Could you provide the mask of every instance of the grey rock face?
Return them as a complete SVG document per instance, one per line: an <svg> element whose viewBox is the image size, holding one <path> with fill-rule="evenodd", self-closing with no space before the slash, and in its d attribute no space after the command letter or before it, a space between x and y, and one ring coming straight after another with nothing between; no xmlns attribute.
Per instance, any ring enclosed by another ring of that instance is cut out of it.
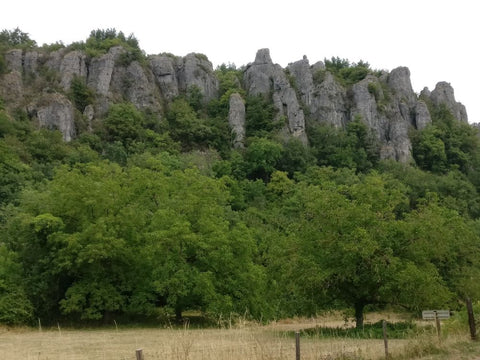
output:
<svg viewBox="0 0 480 360"><path fill-rule="evenodd" d="M113 72L117 58L125 50L121 47L112 47L108 53L99 58L94 58L91 63L87 82L88 86L89 86L96 90L97 93L104 96L108 95Z"/></svg>
<svg viewBox="0 0 480 360"><path fill-rule="evenodd" d="M66 54L61 60L59 69L61 78L61 87L65 90L69 90L71 83L72 79L76 76L78 76L86 79L87 73L86 59L86 55L82 52L78 51L73 51Z"/></svg>
<svg viewBox="0 0 480 360"><path fill-rule="evenodd" d="M14 109L20 107L24 99L24 90L22 78L22 74L16 70L0 76L0 97L4 100L4 104L7 108Z"/></svg>
<svg viewBox="0 0 480 360"><path fill-rule="evenodd" d="M7 52L6 51L5 58L8 71L16 71L20 73L24 72L23 71L23 64L22 66L23 58L23 51L19 49L14 49Z"/></svg>
<svg viewBox="0 0 480 360"><path fill-rule="evenodd" d="M153 81L153 75L148 69L144 69L137 61L133 61L127 66L115 66L111 79L109 94L109 99L115 99L120 96L132 103L139 109L150 109L154 111L159 111L161 108L158 92Z"/></svg>
<svg viewBox="0 0 480 360"><path fill-rule="evenodd" d="M454 91L452 87L449 83L445 82L439 82L431 93L430 98L434 105L438 106L442 104L446 105L447 107L456 119L463 122L468 123L468 118L466 110L464 105L460 103L455 101Z"/></svg>
<svg viewBox="0 0 480 360"><path fill-rule="evenodd" d="M322 62L318 62L310 67L308 60L305 56L303 59L294 63L289 65L288 69L295 80L302 102L310 109L310 121L331 125L338 128L344 127L348 121L347 110L347 98L345 89L336 82L332 74L325 71L325 67ZM318 80L314 81L314 74L318 77L317 72L321 72L322 81Z"/></svg>
<svg viewBox="0 0 480 360"><path fill-rule="evenodd" d="M249 65L245 71L244 76L245 87L250 95L262 95L267 96L272 93L274 105L277 111L277 120L281 119L281 117L285 117L288 123L286 132L298 138L305 143L307 142L305 130L305 119L303 111L301 108L294 89L292 88L284 71L280 65L272 63L269 51L268 49L262 49L257 52L255 62Z"/></svg>
<svg viewBox="0 0 480 360"><path fill-rule="evenodd" d="M427 106L425 102L421 100L418 100L415 109L415 125L418 130L422 130L423 129L429 124L432 122L430 113L429 112Z"/></svg>
<svg viewBox="0 0 480 360"><path fill-rule="evenodd" d="M295 82L297 88L302 102L307 106L311 106L312 95L314 88L313 78L308 59L305 56L303 59L288 65L287 69L292 77L294 78Z"/></svg>
<svg viewBox="0 0 480 360"><path fill-rule="evenodd" d="M179 89L185 92L192 86L197 86L200 90L204 97L204 101L207 102L217 97L219 85L218 80L214 75L212 63L203 55L192 53L183 58L183 63L178 70L177 75Z"/></svg>
<svg viewBox="0 0 480 360"><path fill-rule="evenodd" d="M35 51L27 51L24 56L24 70L25 74L36 76L37 76L38 63L40 58L39 52Z"/></svg>
<svg viewBox="0 0 480 360"><path fill-rule="evenodd" d="M59 130L63 135L63 139L68 142L72 140L75 135L74 112L73 106L67 98L59 94L47 94L41 99L40 104L36 108L31 110L36 111L39 125L46 128Z"/></svg>
<svg viewBox="0 0 480 360"><path fill-rule="evenodd" d="M416 96L413 90L411 83L410 76L410 70L406 67L399 67L392 70L388 76L388 85L393 92L394 96L401 101L405 103L410 107L415 106L416 100Z"/></svg>
<svg viewBox="0 0 480 360"><path fill-rule="evenodd" d="M229 112L228 121L231 129L233 141L233 148L243 148L244 144L246 128L245 123L245 105L243 100L239 93L234 93L230 96L229 105Z"/></svg>
<svg viewBox="0 0 480 360"><path fill-rule="evenodd" d="M363 80L357 83L352 86L353 102L351 120L358 118L374 131L381 145L380 155L382 159L394 159L401 162L407 162L411 160L411 143L408 134L409 128L411 125L411 109L408 104L410 100L413 105L414 98L410 95L412 94L410 82L408 69L402 68L394 75L394 80L388 83L393 87L393 98L388 102L382 103L386 99L379 79L373 75L369 75Z"/></svg>
<svg viewBox="0 0 480 360"><path fill-rule="evenodd" d="M352 113L351 120L359 118L371 128L376 130L377 134L381 135L381 129L379 115L377 109L377 105L375 97L369 90L369 85L372 84L377 88L381 87L381 86L377 78L369 74L366 78L352 86L352 92L353 106L351 112Z"/></svg>
<svg viewBox="0 0 480 360"><path fill-rule="evenodd" d="M165 99L170 100L179 95L179 91L177 75L177 69L179 66L176 59L170 56L164 55L158 55L150 57L150 62L151 68L157 84L159 86L161 94L163 95Z"/></svg>
<svg viewBox="0 0 480 360"><path fill-rule="evenodd" d="M182 92L187 92L192 86L196 86L203 95L203 100L207 102L217 97L219 88L218 80L214 74L212 64L204 55L192 53L183 58L179 58L168 55L159 55L150 57L150 63L154 77L162 95L165 99L170 100L177 96Z"/></svg>
<svg viewBox="0 0 480 360"><path fill-rule="evenodd" d="M336 82L333 76L330 72L325 72L324 79L321 83L316 85L313 93L311 96L311 101L310 110L313 121L314 120L324 124L329 124L337 128L344 128L348 122L347 97L346 90Z"/></svg>

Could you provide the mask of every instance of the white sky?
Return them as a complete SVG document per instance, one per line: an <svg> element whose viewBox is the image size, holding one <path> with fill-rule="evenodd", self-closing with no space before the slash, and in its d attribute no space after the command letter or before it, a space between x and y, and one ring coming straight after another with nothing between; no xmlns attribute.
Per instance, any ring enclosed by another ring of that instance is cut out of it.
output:
<svg viewBox="0 0 480 360"><path fill-rule="evenodd" d="M241 1L215 0L144 0L128 1L86 0L75 2L60 0L25 0L3 2L0 14L0 29L12 30L18 26L40 45L60 41L66 44L87 39L91 30L113 28L128 35L133 33L147 54L168 52L181 56L191 52L205 53L215 66L224 63L235 63L238 67L253 62L257 49L269 48L273 61L283 66L307 56L311 64L333 56L345 57L352 62L366 61L375 69L391 70L399 66L406 66L410 69L413 88L418 93L426 86L432 91L438 81L447 81L454 87L456 100L466 105L470 123L480 122L480 103L476 91L480 84L480 53L479 49L480 23L477 2L472 0L291 0L245 0Z"/></svg>

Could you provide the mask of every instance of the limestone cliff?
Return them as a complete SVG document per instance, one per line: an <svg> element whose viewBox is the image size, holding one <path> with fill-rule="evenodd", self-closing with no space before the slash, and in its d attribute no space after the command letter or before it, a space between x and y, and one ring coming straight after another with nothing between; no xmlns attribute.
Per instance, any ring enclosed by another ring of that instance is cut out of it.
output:
<svg viewBox="0 0 480 360"><path fill-rule="evenodd" d="M147 110L162 119L167 105L176 97L195 87L201 92L205 104L219 97L219 83L211 63L205 55L192 53L182 57L166 54L147 56L146 61L128 60L128 51L120 46L114 46L105 53L93 57L81 50L75 50L65 47L55 51L40 49L26 51L17 49L11 50L4 54L6 69L0 77L0 96L9 109L23 108L39 126L60 130L66 142L76 136L76 118L83 117L90 123L96 119L101 121L112 103L128 101L134 104L138 109ZM409 68L399 67L390 71L370 72L360 80L347 85L338 80L321 61L311 64L306 56L284 68L273 62L268 49L259 49L253 62L243 67L243 90L248 95L261 95L273 102L276 114L273 120L285 124L279 135L285 137L294 136L306 144L308 127L323 124L344 129L350 121L360 120L369 127L381 146L381 157L407 162L411 159L410 128L423 129L432 121L427 103L437 106L444 104L459 121L468 122L465 106L455 100L453 88L447 82L439 82L432 92L425 88L419 97L412 89ZM238 93L229 96L230 111L226 120L232 130L232 146L238 148L244 147L246 129L244 100ZM95 94L95 101L82 109L76 108L69 96L74 78L80 78Z"/></svg>

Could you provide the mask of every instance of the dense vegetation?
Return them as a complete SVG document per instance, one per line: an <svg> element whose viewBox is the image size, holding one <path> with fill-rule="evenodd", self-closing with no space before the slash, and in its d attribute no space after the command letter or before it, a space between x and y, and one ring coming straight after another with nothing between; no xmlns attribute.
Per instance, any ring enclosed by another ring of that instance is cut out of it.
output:
<svg viewBox="0 0 480 360"><path fill-rule="evenodd" d="M455 120L446 108L429 106L434 122L423 130L412 132L414 164L380 161L378 144L362 121L352 121L345 130L319 125L309 128L309 146L276 136L281 125L272 121L276 113L268 98L247 96L241 88L242 70L223 65L215 71L220 81L220 97L206 104L196 87L169 103L163 117L139 110L129 103L113 104L102 122L91 129L83 128L79 119L77 139L65 144L59 132L36 128L23 109L8 111L0 101L0 324L30 324L38 318L53 323L62 318L74 321L107 321L120 315L134 319L181 315L191 309L208 316L228 316L233 313L265 320L296 315L307 315L334 308L354 310L357 326L361 326L365 309L394 305L417 311L427 307L459 307L465 297L480 299L480 250L480 148L476 130ZM142 60L144 56L133 36L127 37L113 30L96 30L85 43L71 45L96 56L115 44L127 47L127 61ZM231 150L227 120L229 95L235 90L246 98L247 146L241 150ZM337 58L325 64L346 85L359 81L370 71L366 63L353 64ZM5 49L35 45L34 41L17 29L0 33L0 73ZM79 109L95 101L95 93L76 78L68 95Z"/></svg>

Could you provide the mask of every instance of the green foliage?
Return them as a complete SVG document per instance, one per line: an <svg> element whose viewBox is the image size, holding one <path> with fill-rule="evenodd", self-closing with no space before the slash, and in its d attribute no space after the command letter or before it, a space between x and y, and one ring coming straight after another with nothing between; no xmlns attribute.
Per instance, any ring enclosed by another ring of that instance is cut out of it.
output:
<svg viewBox="0 0 480 360"><path fill-rule="evenodd" d="M27 323L32 319L33 313L33 309L32 305L28 299L25 291L23 287L23 279L20 265L15 254L7 249L4 245L0 243L0 324L15 325L21 325Z"/></svg>
<svg viewBox="0 0 480 360"><path fill-rule="evenodd" d="M143 114L137 110L133 104L129 103L122 103L120 104L115 104L111 106L107 115L104 121L104 125L106 133L106 139L109 141L117 141L128 147L135 141L141 138L143 128L144 120Z"/></svg>
<svg viewBox="0 0 480 360"><path fill-rule="evenodd" d="M301 142L299 139L293 138L287 141L284 145L282 150L282 154L278 166L279 170L287 172L290 177L293 177L296 172L303 173L311 166L315 164L315 159L311 152L309 147Z"/></svg>
<svg viewBox="0 0 480 360"><path fill-rule="evenodd" d="M274 141L263 138L253 138L250 143L249 143L245 153L245 166L247 177L251 179L261 179L267 182L270 178L270 176L277 166L282 156L282 146Z"/></svg>
<svg viewBox="0 0 480 360"><path fill-rule="evenodd" d="M17 27L16 29L12 30L3 29L0 33L0 50L3 50L11 48L30 49L36 47L36 42L30 38L28 33L24 33Z"/></svg>
<svg viewBox="0 0 480 360"><path fill-rule="evenodd" d="M279 121L275 121L275 110L271 101L260 95L256 96L247 96L245 105L246 115L246 133L247 137L267 137L273 133L276 130L280 129L284 124Z"/></svg>
<svg viewBox="0 0 480 360"><path fill-rule="evenodd" d="M83 112L87 106L93 104L95 100L95 94L93 90L86 85L85 79L78 76L74 76L71 82L70 89L70 97L78 111Z"/></svg>
<svg viewBox="0 0 480 360"><path fill-rule="evenodd" d="M455 307L460 297L480 298L480 287L472 279L479 278L480 157L477 134L470 126L458 122L444 106L430 108L434 124L412 134L413 154L418 166L380 161L378 141L359 116L342 129L321 125L308 126L309 145L279 135L286 119L277 115L270 96L247 96L242 86L243 71L232 65L222 65L215 70L220 86L219 97L207 103L199 87L193 85L181 96L166 104L164 113L142 112L129 103L112 104L104 118L81 126L84 108L95 103L95 94L80 77L74 77L68 95L76 109L78 138L65 144L59 131L37 130L24 108L12 110L10 104L0 103L0 323L13 324L26 323L38 317L54 323L60 316L69 321L105 321L113 316L156 316L160 313L179 317L189 309L217 317L236 313L262 319L314 314L327 309L352 308L360 325L365 309L393 304L415 311L424 307ZM119 45L125 50L117 59L122 67L143 58L136 39L110 29L93 31L86 43L71 45L86 50L89 56L99 56ZM372 74L367 63L352 63L344 59L325 60L326 68L314 74L314 82L322 82L327 70L346 88ZM247 137L244 149L232 150L228 123L229 99L234 92L245 98ZM387 103L390 93L383 82L372 82L367 86L380 108ZM57 81L58 74L44 65L39 68L42 81ZM16 35L4 33L0 51L8 49Z"/></svg>
<svg viewBox="0 0 480 360"><path fill-rule="evenodd" d="M338 57L332 57L330 60L324 59L326 70L331 72L339 82L345 86L349 86L354 84L362 80L371 72L369 64L361 60L357 63L351 63L346 59L342 59Z"/></svg>
<svg viewBox="0 0 480 360"><path fill-rule="evenodd" d="M480 141L475 130L467 124L462 123L456 120L446 106L443 104L431 111L432 117L432 123L424 129L413 133L412 138L412 150L413 156L418 165L423 169L437 173L444 173L452 169L458 169L467 175L478 171L478 164L477 159L480 152Z"/></svg>
<svg viewBox="0 0 480 360"><path fill-rule="evenodd" d="M371 169L379 162L379 145L374 136L366 126L360 119L356 119L348 124L346 130L335 128L331 126L319 125L309 128L307 132L312 149L312 153L317 160L317 164L327 166L355 168L359 171L366 171Z"/></svg>
<svg viewBox="0 0 480 360"><path fill-rule="evenodd" d="M103 29L92 30L88 38L85 43L75 43L68 46L73 50L83 50L91 57L98 57L107 53L112 47L119 46L124 48L125 52L121 54L118 60L118 64L122 66L127 66L133 61L138 61L142 62L145 60L145 56L142 50L140 49L138 41L133 34L127 36L122 32L117 32L117 30L113 28Z"/></svg>
<svg viewBox="0 0 480 360"><path fill-rule="evenodd" d="M72 167L62 167L42 191L30 191L22 201L20 213L8 222L2 239L16 248L28 279L28 294L39 316L57 316L60 312L84 319L101 319L110 312L150 314L158 304L168 312L180 316L183 311L190 309L220 314L242 313L248 308L254 316L260 316L263 301L256 290L262 287L263 270L251 262L255 248L247 228L234 218L226 205L229 197L222 181L208 178L199 174L196 170L174 171L168 176L162 171L120 166L106 163Z"/></svg>
<svg viewBox="0 0 480 360"><path fill-rule="evenodd" d="M357 328L339 327L335 328L329 327L318 327L303 330L302 333L308 336L315 336L323 338L336 338L371 339L384 339L383 330L383 320L372 324L365 324L363 328L359 329ZM419 328L414 322L399 322L393 323L387 322L387 331L389 339L405 339L411 337L411 335L418 333L424 330Z"/></svg>
<svg viewBox="0 0 480 360"><path fill-rule="evenodd" d="M178 98L170 104L166 117L169 123L170 133L173 139L180 142L184 150L190 150L195 147L206 143L212 136L212 130L203 119L198 118L197 114L188 102L188 101L182 98Z"/></svg>

